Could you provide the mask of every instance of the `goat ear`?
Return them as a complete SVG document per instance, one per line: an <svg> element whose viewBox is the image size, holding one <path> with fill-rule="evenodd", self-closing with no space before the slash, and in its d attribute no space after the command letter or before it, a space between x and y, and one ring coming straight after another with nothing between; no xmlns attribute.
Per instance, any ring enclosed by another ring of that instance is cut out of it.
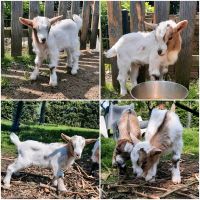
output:
<svg viewBox="0 0 200 200"><path fill-rule="evenodd" d="M162 151L158 148L153 148L150 152L150 156L153 156L161 154Z"/></svg>
<svg viewBox="0 0 200 200"><path fill-rule="evenodd" d="M97 139L85 139L85 143L86 145L97 141Z"/></svg>
<svg viewBox="0 0 200 200"><path fill-rule="evenodd" d="M177 32L181 32L183 29L187 27L188 23L188 21L186 20L182 20L184 21L180 21L177 25Z"/></svg>
<svg viewBox="0 0 200 200"><path fill-rule="evenodd" d="M71 140L71 137L68 136L62 133L61 134L62 139L68 142Z"/></svg>
<svg viewBox="0 0 200 200"><path fill-rule="evenodd" d="M19 19L20 23L21 23L31 28L33 28L33 21L29 19L24 19L26 18L19 17Z"/></svg>
<svg viewBox="0 0 200 200"><path fill-rule="evenodd" d="M63 18L63 15L59 15L61 16L57 16L50 19L50 23L51 25L60 20Z"/></svg>
<svg viewBox="0 0 200 200"><path fill-rule="evenodd" d="M152 29L152 30L156 29L156 28L158 25L159 24L149 23L145 21L144 20L145 27L148 29Z"/></svg>

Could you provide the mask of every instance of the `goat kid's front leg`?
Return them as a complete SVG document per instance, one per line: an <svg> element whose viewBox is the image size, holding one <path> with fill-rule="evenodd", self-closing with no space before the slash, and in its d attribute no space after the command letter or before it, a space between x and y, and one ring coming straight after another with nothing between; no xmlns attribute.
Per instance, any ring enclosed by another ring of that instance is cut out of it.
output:
<svg viewBox="0 0 200 200"><path fill-rule="evenodd" d="M41 66L43 61L43 57L41 57L38 55L36 55L35 62L35 66L33 71L30 76L31 81L32 80L36 80L39 75L39 69Z"/></svg>
<svg viewBox="0 0 200 200"><path fill-rule="evenodd" d="M136 64L132 63L131 66L130 71L130 75L132 86L133 89L137 84L137 80L139 72L139 70L140 66Z"/></svg>
<svg viewBox="0 0 200 200"><path fill-rule="evenodd" d="M180 168L180 158L181 156L179 152L173 152L172 163L172 181L174 184L178 184L181 183Z"/></svg>
<svg viewBox="0 0 200 200"><path fill-rule="evenodd" d="M57 86L58 85L56 72L56 68L58 64L59 54L59 52L57 51L55 52L51 52L50 55L50 62L49 66L50 70L50 78L49 85L55 87L53 86Z"/></svg>
<svg viewBox="0 0 200 200"><path fill-rule="evenodd" d="M150 80L152 81L159 80L161 75L160 72L160 66L161 68L159 58L150 57L149 66L149 72Z"/></svg>
<svg viewBox="0 0 200 200"><path fill-rule="evenodd" d="M72 56L70 50L68 49L66 49L67 55L67 63L69 68L72 68L73 64Z"/></svg>

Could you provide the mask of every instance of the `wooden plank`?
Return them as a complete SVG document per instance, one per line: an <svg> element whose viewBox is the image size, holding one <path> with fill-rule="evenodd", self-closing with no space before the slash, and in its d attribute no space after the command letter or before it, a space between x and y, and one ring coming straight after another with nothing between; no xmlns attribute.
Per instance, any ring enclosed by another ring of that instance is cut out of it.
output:
<svg viewBox="0 0 200 200"><path fill-rule="evenodd" d="M4 47L5 49L4 44L4 10L3 6L4 2L2 0L1 3L1 58L5 57L4 56L4 51L5 53Z"/></svg>
<svg viewBox="0 0 200 200"><path fill-rule="evenodd" d="M81 13L80 6L80 1L72 1L71 8L71 13L72 15L75 14L79 15Z"/></svg>
<svg viewBox="0 0 200 200"><path fill-rule="evenodd" d="M154 2L155 8L155 13L154 18L155 16L154 21L156 23L160 23L161 21L165 21L169 19L169 13L170 5L170 1L156 1Z"/></svg>
<svg viewBox="0 0 200 200"><path fill-rule="evenodd" d="M115 44L122 35L122 20L121 5L119 1L107 1L108 13L108 22L109 40L110 48ZM111 59L112 63L112 83L115 90L119 90L119 83L117 79L118 73L117 61L116 57Z"/></svg>
<svg viewBox="0 0 200 200"><path fill-rule="evenodd" d="M99 1L94 1L93 7L92 18L91 29L90 44L90 49L95 49L96 47L96 43L98 32L99 15Z"/></svg>
<svg viewBox="0 0 200 200"><path fill-rule="evenodd" d="M23 14L23 8L22 1L12 1L11 4L11 31L12 29L11 36L11 56L18 56L22 55L22 26L19 22L19 16L20 18Z"/></svg>
<svg viewBox="0 0 200 200"><path fill-rule="evenodd" d="M100 50L101 58L101 86L104 87L105 85L105 64L104 66L105 62L104 57L105 59L105 57L103 53L103 46L102 39L101 40L101 45L100 43L101 47L101 52ZM101 31L100 34L100 38L102 38L101 36Z"/></svg>
<svg viewBox="0 0 200 200"><path fill-rule="evenodd" d="M54 1L45 1L45 8L44 15L49 18L55 17L54 16Z"/></svg>
<svg viewBox="0 0 200 200"><path fill-rule="evenodd" d="M145 2L137 1L131 1L130 4L130 26L131 32L144 31L145 31L144 18L145 20ZM139 82L137 83L144 82L146 78L146 71L147 67L143 66L141 68L140 66L138 78L137 80Z"/></svg>
<svg viewBox="0 0 200 200"><path fill-rule="evenodd" d="M40 15L39 2L37 1L30 1L29 4L30 2L29 7L29 18L32 19L35 17ZM28 29L29 33L28 42L29 54L34 54L32 48L32 30L30 28Z"/></svg>
<svg viewBox="0 0 200 200"><path fill-rule="evenodd" d="M83 20L83 24L81 32L81 36L80 38L81 44L80 48L82 49L86 49L86 45L88 33L90 22L89 24L90 20L90 12L91 6L90 8L91 2L89 1L84 1L83 4L82 16Z"/></svg>
<svg viewBox="0 0 200 200"><path fill-rule="evenodd" d="M59 1L58 15L63 15L63 19L69 18L67 10L68 6L68 2L66 1Z"/></svg>
<svg viewBox="0 0 200 200"><path fill-rule="evenodd" d="M182 49L179 55L178 61L177 62L175 66L175 76L176 82L177 82L183 85L188 88L189 88L190 74L190 70L192 63L192 43L191 41L193 40L195 25L195 18L197 3L197 1L190 1L192 2L186 1L181 1L180 4L180 20L182 20L184 19L188 20L188 26L182 33Z"/></svg>

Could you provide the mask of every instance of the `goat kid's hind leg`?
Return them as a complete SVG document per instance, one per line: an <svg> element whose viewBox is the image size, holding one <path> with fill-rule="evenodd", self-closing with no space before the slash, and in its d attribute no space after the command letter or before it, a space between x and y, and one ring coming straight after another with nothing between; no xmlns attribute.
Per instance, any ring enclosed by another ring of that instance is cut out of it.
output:
<svg viewBox="0 0 200 200"><path fill-rule="evenodd" d="M77 74L78 69L79 69L78 65L80 53L79 50L75 50L71 52L72 56L73 63L71 73L73 75Z"/></svg>
<svg viewBox="0 0 200 200"><path fill-rule="evenodd" d="M68 49L66 49L67 55L67 63L69 68L72 68L73 64L72 56L70 50Z"/></svg>
<svg viewBox="0 0 200 200"><path fill-rule="evenodd" d="M30 164L25 161L19 158L17 158L17 160L13 163L8 166L7 170L6 175L3 181L4 182L4 186L5 188L9 188L10 186L10 181L13 173L14 173L20 170L29 166L29 165Z"/></svg>
<svg viewBox="0 0 200 200"><path fill-rule="evenodd" d="M180 161L181 155L182 145L181 143L178 147L178 144L176 148L177 149L173 148L172 166L172 181L174 184L178 184L181 183L180 168Z"/></svg>
<svg viewBox="0 0 200 200"><path fill-rule="evenodd" d="M32 80L36 80L39 75L39 68L41 67L43 60L43 58L37 55L36 54L35 62L35 66L33 71L30 76L31 81Z"/></svg>
<svg viewBox="0 0 200 200"><path fill-rule="evenodd" d="M132 88L136 86L137 84L137 80L139 72L139 70L140 66L136 64L132 63L131 66L130 71L130 75L132 86Z"/></svg>
<svg viewBox="0 0 200 200"><path fill-rule="evenodd" d="M117 64L118 62L119 73L117 79L119 81L120 85L120 92L121 96L125 96L127 93L126 85L126 81L128 76L128 72L130 68L130 64L129 63L127 67L125 64L124 66L123 61L119 61L118 59Z"/></svg>

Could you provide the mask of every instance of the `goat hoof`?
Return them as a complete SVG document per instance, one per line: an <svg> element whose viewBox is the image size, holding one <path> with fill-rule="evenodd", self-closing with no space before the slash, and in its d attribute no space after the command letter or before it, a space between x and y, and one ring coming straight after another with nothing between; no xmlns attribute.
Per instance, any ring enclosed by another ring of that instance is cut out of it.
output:
<svg viewBox="0 0 200 200"><path fill-rule="evenodd" d="M127 95L127 91L124 91L119 94L123 97Z"/></svg>
<svg viewBox="0 0 200 200"><path fill-rule="evenodd" d="M176 176L172 178L172 182L175 184L180 184L181 182L181 177L180 176Z"/></svg>
<svg viewBox="0 0 200 200"><path fill-rule="evenodd" d="M56 87L58 85L57 82L49 82L49 85L52 87Z"/></svg>
<svg viewBox="0 0 200 200"><path fill-rule="evenodd" d="M4 184L2 187L5 189L10 189L10 184Z"/></svg>
<svg viewBox="0 0 200 200"><path fill-rule="evenodd" d="M77 74L77 70L73 70L72 68L71 73L72 75L76 75Z"/></svg>

